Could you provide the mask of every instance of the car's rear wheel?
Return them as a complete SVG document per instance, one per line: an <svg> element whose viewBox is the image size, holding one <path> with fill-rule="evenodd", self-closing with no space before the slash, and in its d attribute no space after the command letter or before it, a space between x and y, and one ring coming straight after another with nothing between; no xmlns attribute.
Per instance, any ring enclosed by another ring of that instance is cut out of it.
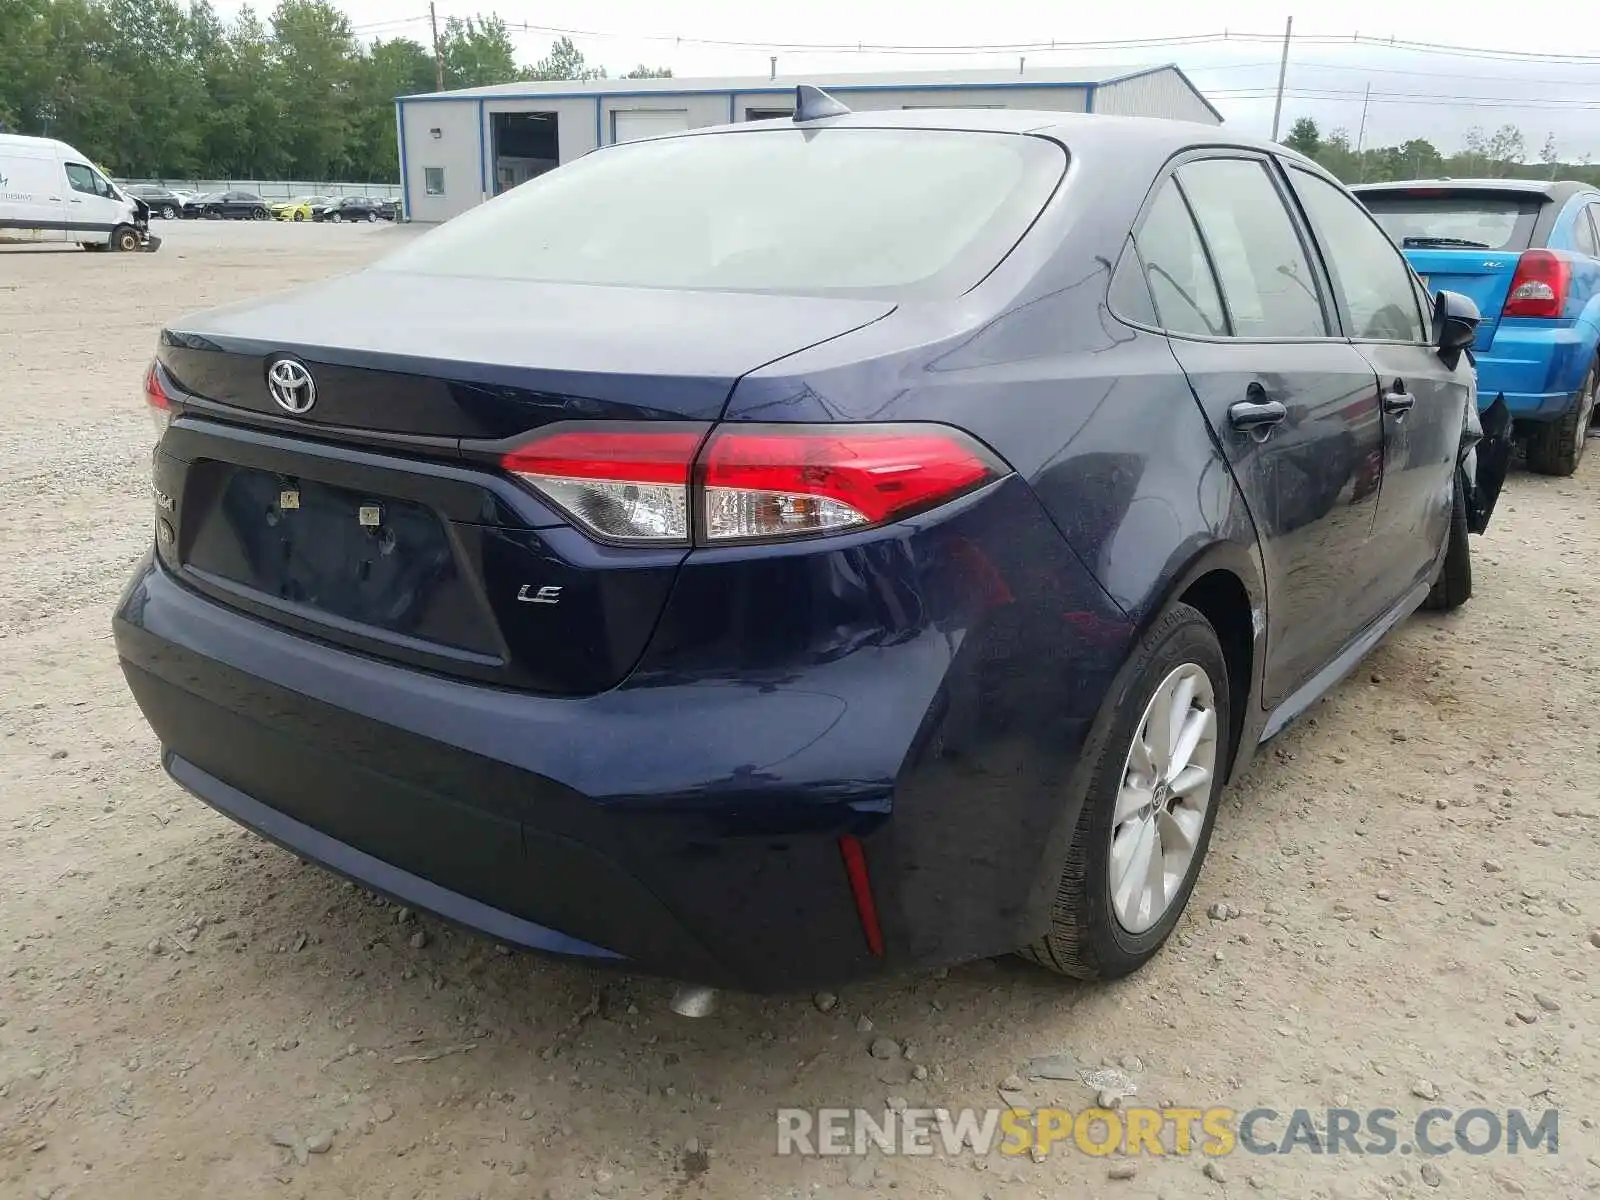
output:
<svg viewBox="0 0 1600 1200"><path fill-rule="evenodd" d="M1054 971L1084 979L1116 978L1136 970L1154 956L1174 928L1193 889L1208 846L1227 762L1230 700L1226 662L1215 631L1196 609L1179 603L1142 638L1114 696L1108 730L1099 747L1054 901L1049 932L1021 953Z"/></svg>
<svg viewBox="0 0 1600 1200"><path fill-rule="evenodd" d="M1472 577L1470 535L1463 481L1458 473L1453 492L1451 517L1445 554L1440 570L1424 603L1425 608L1437 611L1453 610L1464 604L1472 596Z"/></svg>
<svg viewBox="0 0 1600 1200"><path fill-rule="evenodd" d="M1573 474L1582 458L1589 428L1595 412L1597 380L1600 380L1595 364L1591 363L1582 385L1568 409L1558 420L1538 425L1528 439L1527 460L1529 469L1542 474L1564 476Z"/></svg>

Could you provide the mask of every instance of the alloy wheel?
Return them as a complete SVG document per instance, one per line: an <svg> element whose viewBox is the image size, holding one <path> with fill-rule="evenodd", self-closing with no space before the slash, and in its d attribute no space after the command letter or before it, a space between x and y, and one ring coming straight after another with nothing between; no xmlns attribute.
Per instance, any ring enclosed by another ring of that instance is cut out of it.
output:
<svg viewBox="0 0 1600 1200"><path fill-rule="evenodd" d="M1112 909L1119 924L1130 934L1143 933L1161 920L1180 891L1193 863L1205 824L1218 757L1216 699L1210 676L1196 663L1184 663L1165 677L1148 703L1126 757L1112 824L1109 875Z"/></svg>

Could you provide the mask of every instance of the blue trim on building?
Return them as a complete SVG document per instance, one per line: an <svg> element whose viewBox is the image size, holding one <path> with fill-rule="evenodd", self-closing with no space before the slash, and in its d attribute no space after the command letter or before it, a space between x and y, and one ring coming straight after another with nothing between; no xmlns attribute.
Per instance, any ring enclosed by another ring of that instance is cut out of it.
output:
<svg viewBox="0 0 1600 1200"><path fill-rule="evenodd" d="M1099 85L1089 85L1085 91L1085 96L1084 113L1093 113L1095 109L1094 103L1096 90Z"/></svg>
<svg viewBox="0 0 1600 1200"><path fill-rule="evenodd" d="M595 136L596 150L604 145L603 134L603 96L596 93L594 97L595 105Z"/></svg>
<svg viewBox="0 0 1600 1200"><path fill-rule="evenodd" d="M738 93L728 92L728 120L729 124L733 124L736 120L735 107L735 98Z"/></svg>
<svg viewBox="0 0 1600 1200"><path fill-rule="evenodd" d="M497 101L539 102L551 100L669 98L756 95L794 95L795 86L779 86L690 90L637 90L565 92L521 92L458 95L449 93L421 94L405 97L409 102L474 102ZM825 88L832 94L887 91L903 92L974 91L1033 89L1060 89L1087 90L1104 84L1091 81L1066 82L1034 80L1023 80L1019 82L954 82L938 84L908 84L898 83L838 85Z"/></svg>
<svg viewBox="0 0 1600 1200"><path fill-rule="evenodd" d="M413 219L409 197L409 179L406 154L406 138L404 108L404 99L396 99L397 119L397 134L402 192L402 211L406 220Z"/></svg>
<svg viewBox="0 0 1600 1200"><path fill-rule="evenodd" d="M478 153L480 169L480 200L485 200L489 197L488 184L488 173L485 132L485 100L479 100L477 119L478 145Z"/></svg>

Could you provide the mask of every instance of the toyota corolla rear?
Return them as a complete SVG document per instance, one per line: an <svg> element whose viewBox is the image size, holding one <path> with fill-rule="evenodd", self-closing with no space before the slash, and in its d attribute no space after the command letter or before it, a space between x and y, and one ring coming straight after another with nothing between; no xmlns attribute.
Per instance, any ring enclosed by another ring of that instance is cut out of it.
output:
<svg viewBox="0 0 1600 1200"><path fill-rule="evenodd" d="M854 126L691 135L602 151L465 215L362 274L173 323L144 384L162 433L154 462L156 547L121 601L114 628L126 675L176 781L231 817L331 868L507 942L712 983L782 989L1008 950L1033 936L1051 891L1040 858L1059 820L1074 715L1098 704L1060 665L1062 616L1086 631L1085 671L1110 678L1128 630L1003 457L950 419L786 424L780 406L740 404L742 377L825 350L835 371L863 331L948 315L1012 248L1060 185L1068 160L1058 144L1021 135ZM898 382L863 348L860 387L892 397Z"/></svg>
<svg viewBox="0 0 1600 1200"><path fill-rule="evenodd" d="M1475 344L1481 406L1486 407L1502 393L1513 415L1521 420L1555 420L1569 407L1592 359L1593 330L1583 326L1584 301L1594 291L1595 260L1545 245L1558 205L1547 187L1537 182L1487 180L1371 185L1353 190L1399 246L1432 294L1445 289L1472 297L1483 316Z"/></svg>

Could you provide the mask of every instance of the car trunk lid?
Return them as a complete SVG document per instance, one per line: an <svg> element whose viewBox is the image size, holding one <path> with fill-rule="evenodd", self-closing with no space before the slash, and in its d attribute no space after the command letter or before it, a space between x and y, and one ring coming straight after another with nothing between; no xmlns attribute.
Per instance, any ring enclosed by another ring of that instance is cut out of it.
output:
<svg viewBox="0 0 1600 1200"><path fill-rule="evenodd" d="M879 319L894 309L889 301L555 284L413 275L376 270L177 322L163 336L159 357L181 389L223 407L232 420L286 416L267 389L266 370L277 357L302 361L316 381L316 403L294 421L309 436L344 430L432 439L494 439L510 437L557 418L711 420L718 416L735 381L750 370Z"/></svg>
<svg viewBox="0 0 1600 1200"><path fill-rule="evenodd" d="M1423 281L1431 295L1443 290L1457 292L1473 300L1482 316L1474 344L1475 349L1487 350L1492 343L1520 256L1519 252L1432 248L1406 246L1403 253Z"/></svg>
<svg viewBox="0 0 1600 1200"><path fill-rule="evenodd" d="M589 695L619 683L642 652L687 549L601 545L495 464L494 445L510 446L552 421L710 422L719 416L734 382L750 370L873 321L894 310L889 302L428 279L374 272L175 324L162 338L157 376L176 415L155 458L159 556L170 571L214 600L362 654L462 678L553 694ZM282 409L267 388L267 368L285 357L302 365L316 385L315 403L298 416Z"/></svg>

